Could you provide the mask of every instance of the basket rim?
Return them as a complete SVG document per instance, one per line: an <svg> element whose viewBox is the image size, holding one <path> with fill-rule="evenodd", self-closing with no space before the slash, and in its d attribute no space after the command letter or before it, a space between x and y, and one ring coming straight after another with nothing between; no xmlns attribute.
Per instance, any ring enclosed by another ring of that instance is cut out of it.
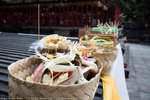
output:
<svg viewBox="0 0 150 100"><path fill-rule="evenodd" d="M14 64L31 57L32 56L25 58L25 59L21 59L9 65L7 69L8 69L8 78L10 78L9 75L15 79L16 79L21 82L24 83L30 84L43 85L41 86L45 85L43 86L57 87L67 87L78 86L82 85L87 84L92 81L97 77L100 76L103 68L102 64L101 67L99 70L99 72L94 76L96 77L94 77L87 82L86 83L78 84L64 85L50 85L36 82L30 82L19 78L15 76L11 73L11 69L10 69ZM33 54L33 56L34 56L34 55Z"/></svg>
<svg viewBox="0 0 150 100"><path fill-rule="evenodd" d="M118 53L118 49L115 47L111 47L102 45L98 45L98 49L99 47L103 47L103 49L107 49L107 48L111 49L111 51L107 51L106 53L106 51L98 52L93 52L93 54L105 54Z"/></svg>
<svg viewBox="0 0 150 100"><path fill-rule="evenodd" d="M111 34L104 34L101 32L89 30L85 33L87 33L89 35L93 34L91 35L96 34L110 35L118 35L114 32L111 32Z"/></svg>
<svg viewBox="0 0 150 100"><path fill-rule="evenodd" d="M93 52L93 54L109 54L114 53L118 53L118 50L114 50L116 51L106 52L102 51L104 52Z"/></svg>

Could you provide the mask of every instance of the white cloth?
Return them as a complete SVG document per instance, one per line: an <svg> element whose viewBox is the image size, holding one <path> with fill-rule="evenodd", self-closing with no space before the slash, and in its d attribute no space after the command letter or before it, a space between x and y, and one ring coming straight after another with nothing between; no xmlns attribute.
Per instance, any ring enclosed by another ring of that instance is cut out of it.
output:
<svg viewBox="0 0 150 100"><path fill-rule="evenodd" d="M108 75L112 75L115 79L116 86L118 91L120 95L122 100L129 100L129 97L126 85L125 75L124 70L124 66L122 53L120 44L119 43L116 47L118 48L118 54L116 59L112 67L111 68L110 73L109 71Z"/></svg>

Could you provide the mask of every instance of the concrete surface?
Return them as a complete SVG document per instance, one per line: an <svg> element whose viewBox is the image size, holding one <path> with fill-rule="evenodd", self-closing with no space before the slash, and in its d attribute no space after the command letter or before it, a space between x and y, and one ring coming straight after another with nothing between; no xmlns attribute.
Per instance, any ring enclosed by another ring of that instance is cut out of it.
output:
<svg viewBox="0 0 150 100"><path fill-rule="evenodd" d="M148 45L139 44L131 43L127 43L126 46L129 46L129 67L128 65L130 73L129 76L129 77L130 78L126 79L128 91L130 99L131 100L150 100L150 46Z"/></svg>

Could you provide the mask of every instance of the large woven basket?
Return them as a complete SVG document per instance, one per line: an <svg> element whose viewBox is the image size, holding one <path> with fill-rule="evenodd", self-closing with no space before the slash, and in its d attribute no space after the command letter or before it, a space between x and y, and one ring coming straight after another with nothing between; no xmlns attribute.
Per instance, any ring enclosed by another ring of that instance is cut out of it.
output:
<svg viewBox="0 0 150 100"><path fill-rule="evenodd" d="M44 99L42 100L49 99L54 100L58 99L67 100L80 100L78 99L85 100L93 100L95 93L99 83L99 78L101 71L102 68L100 69L98 74L96 74L96 76L86 83L82 84L68 85L64 85L50 86L45 84L32 82L28 82L24 80L23 79L27 76L31 75L35 69L41 61L34 56L32 56L25 59L20 60L10 65L8 68L9 74L8 72L9 78L9 98L12 99L35 99Z"/></svg>
<svg viewBox="0 0 150 100"><path fill-rule="evenodd" d="M98 59L96 60L99 60L103 65L103 69L101 73L102 75L106 75L110 70L112 65L113 65L113 63L115 60L117 56L118 50L118 49L114 47L102 46L98 46L98 51L96 52L91 53Z"/></svg>
<svg viewBox="0 0 150 100"><path fill-rule="evenodd" d="M117 42L117 34L114 33L110 34L103 34L100 32L92 31L88 31L87 30L86 35L91 36L92 36L92 37L96 35L100 37L109 37L114 43L114 48L116 46Z"/></svg>

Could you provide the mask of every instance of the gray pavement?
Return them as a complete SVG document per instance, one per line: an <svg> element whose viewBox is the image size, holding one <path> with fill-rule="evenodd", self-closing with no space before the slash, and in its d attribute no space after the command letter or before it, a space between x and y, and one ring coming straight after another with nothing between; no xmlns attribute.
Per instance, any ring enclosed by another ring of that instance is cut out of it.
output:
<svg viewBox="0 0 150 100"><path fill-rule="evenodd" d="M126 80L127 84L128 91L130 99L131 100L150 100L150 46L146 45L137 44L133 43L127 43L126 46L129 46L129 72L130 70L129 78Z"/></svg>

